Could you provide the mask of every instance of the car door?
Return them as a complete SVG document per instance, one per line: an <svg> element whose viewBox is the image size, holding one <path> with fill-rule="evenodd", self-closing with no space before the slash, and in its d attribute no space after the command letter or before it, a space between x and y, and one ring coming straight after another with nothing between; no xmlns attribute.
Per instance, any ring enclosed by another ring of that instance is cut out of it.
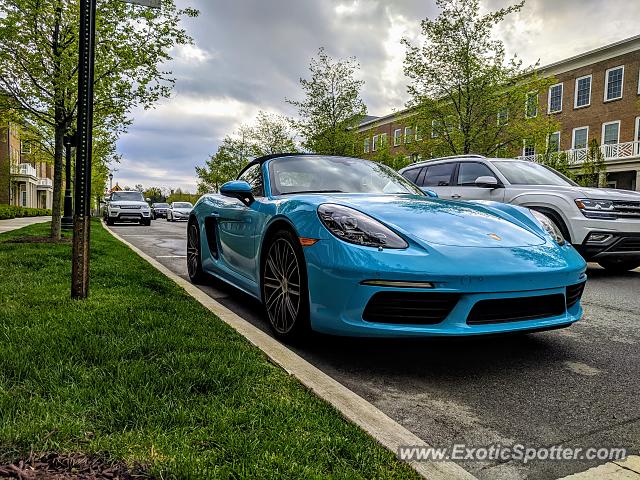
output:
<svg viewBox="0 0 640 480"><path fill-rule="evenodd" d="M475 182L478 177L489 176L498 179L498 177L492 169L484 163L472 161L459 161L457 167L455 177L451 191L451 198L455 200L486 200L504 202L505 189L499 184L498 188L486 188L477 186Z"/></svg>
<svg viewBox="0 0 640 480"><path fill-rule="evenodd" d="M449 199L451 196L451 185L455 168L455 162L447 162L445 163L439 163L425 166L419 174L416 180L416 184L424 191L430 190L436 192L440 198Z"/></svg>
<svg viewBox="0 0 640 480"><path fill-rule="evenodd" d="M256 226L259 222L261 201L264 197L264 189L262 171L262 165L256 164L245 171L238 179L247 181L251 186L255 200L249 207L236 198L226 198L224 206L212 212L217 224L220 247L219 255L225 265L235 272L256 282L258 277L257 264Z"/></svg>

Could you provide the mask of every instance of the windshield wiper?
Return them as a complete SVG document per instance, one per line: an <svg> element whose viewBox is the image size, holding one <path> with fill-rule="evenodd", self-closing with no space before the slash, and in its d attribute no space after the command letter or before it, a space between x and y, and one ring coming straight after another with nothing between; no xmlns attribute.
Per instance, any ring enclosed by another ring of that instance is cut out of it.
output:
<svg viewBox="0 0 640 480"><path fill-rule="evenodd" d="M317 193L346 193L340 190L302 190L300 191L283 192L279 194L282 195L299 194L312 193L310 194Z"/></svg>

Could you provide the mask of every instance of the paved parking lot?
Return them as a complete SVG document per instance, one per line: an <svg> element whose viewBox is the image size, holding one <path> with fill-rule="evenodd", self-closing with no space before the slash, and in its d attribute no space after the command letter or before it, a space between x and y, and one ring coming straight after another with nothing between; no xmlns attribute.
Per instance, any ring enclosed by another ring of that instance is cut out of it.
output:
<svg viewBox="0 0 640 480"><path fill-rule="evenodd" d="M425 340L399 341L333 338L324 336L296 352L366 399L433 446L444 447L462 443L475 447L493 444L511 445L517 442L532 447L562 445L568 447L629 447L629 453L637 455L640 447L640 271L614 276L594 266L588 273L590 278L583 301L586 313L582 321L567 329L529 335L459 340ZM186 279L186 224L155 220L151 226L116 225L113 230ZM594 461L535 462L524 465L516 462L459 462L463 467L482 479L520 478L553 479L584 470L604 462ZM263 330L269 331L257 301L215 280L203 290Z"/></svg>

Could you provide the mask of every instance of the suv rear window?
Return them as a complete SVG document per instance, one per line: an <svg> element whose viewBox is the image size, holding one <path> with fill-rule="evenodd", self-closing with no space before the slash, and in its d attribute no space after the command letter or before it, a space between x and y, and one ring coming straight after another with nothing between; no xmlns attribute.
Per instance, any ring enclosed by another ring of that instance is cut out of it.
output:
<svg viewBox="0 0 640 480"><path fill-rule="evenodd" d="M426 173L424 173L419 181L421 186L449 186L451 182L451 178L455 167L455 163L444 163L442 164L432 165L426 168Z"/></svg>

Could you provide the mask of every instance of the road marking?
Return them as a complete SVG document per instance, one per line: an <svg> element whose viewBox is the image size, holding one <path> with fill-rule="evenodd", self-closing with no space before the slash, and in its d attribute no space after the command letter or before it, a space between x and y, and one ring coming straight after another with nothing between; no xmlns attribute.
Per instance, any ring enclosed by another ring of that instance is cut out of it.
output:
<svg viewBox="0 0 640 480"><path fill-rule="evenodd" d="M320 398L334 407L349 421L363 429L383 446L396 455L400 446L432 447L431 446L364 399L289 349L277 340L253 325L215 300L190 282L180 277L156 260L105 226L108 232L181 287L206 308L245 337L248 341L261 350L274 362L296 378ZM474 476L452 461L433 462L425 461L406 462L417 472L425 478L431 480L478 480Z"/></svg>
<svg viewBox="0 0 640 480"><path fill-rule="evenodd" d="M185 258L188 256L184 255L159 255L154 258Z"/></svg>
<svg viewBox="0 0 640 480"><path fill-rule="evenodd" d="M640 456L630 456L622 461L614 461L574 474L564 477L559 480L640 480Z"/></svg>
<svg viewBox="0 0 640 480"><path fill-rule="evenodd" d="M585 376L594 376L599 374L602 372L596 368L580 362L575 362L567 361L563 363L568 369L577 374Z"/></svg>

